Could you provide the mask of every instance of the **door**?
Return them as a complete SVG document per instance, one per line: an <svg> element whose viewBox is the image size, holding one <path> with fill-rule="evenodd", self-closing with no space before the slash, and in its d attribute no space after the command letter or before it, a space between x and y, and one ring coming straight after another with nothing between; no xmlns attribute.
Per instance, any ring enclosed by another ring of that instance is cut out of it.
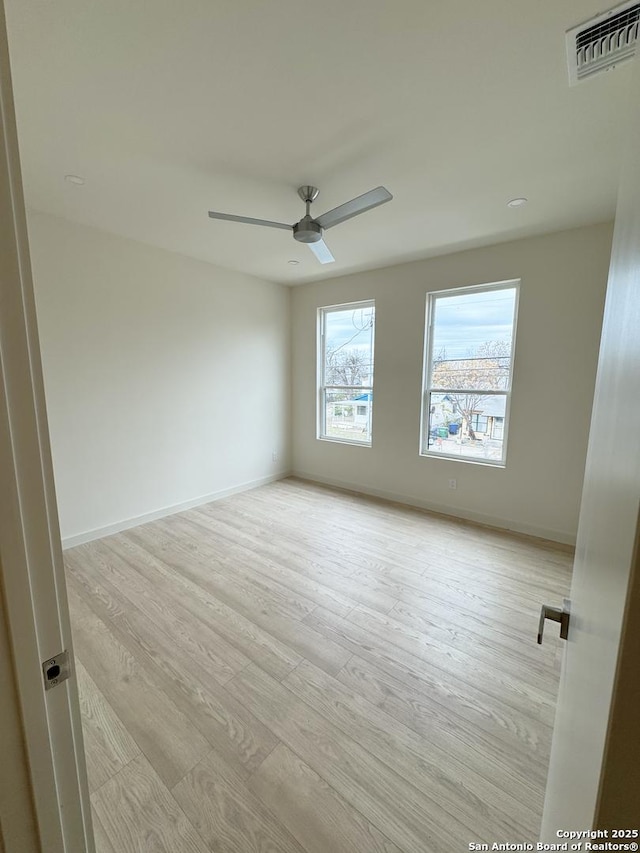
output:
<svg viewBox="0 0 640 853"><path fill-rule="evenodd" d="M571 621L562 670L543 820L542 840L558 842L557 830L585 830L603 822L598 809L599 794L623 768L614 766L615 753L611 749L616 729L610 728L610 711L615 695L622 696L628 671L637 680L637 660L632 671L625 662L633 641L633 626L628 618L622 632L626 604L640 578L633 580L640 500L640 156L640 61L636 59L629 106L631 114L623 161L588 450L571 595ZM622 798L636 796L635 825L617 828L639 828L638 789L632 790L620 789L616 808L619 816L634 814ZM637 747L637 733L626 745L626 752ZM624 750L618 750L618 760L624 760ZM621 725L624 718L616 717L615 726Z"/></svg>
<svg viewBox="0 0 640 853"><path fill-rule="evenodd" d="M11 677L8 687L16 687L12 710L18 709L26 751L3 752L2 761L23 762L22 773L28 767L33 798L16 784L11 793L16 816L33 812L41 849L50 853L81 853L93 850L88 793L76 683L74 676L45 692L42 663L72 648L46 418L11 85L4 8L0 2L0 236L0 484L0 600L6 611L5 649L10 658L1 663ZM31 842L16 840L14 823L10 833L5 825L2 830L7 853L36 853Z"/></svg>

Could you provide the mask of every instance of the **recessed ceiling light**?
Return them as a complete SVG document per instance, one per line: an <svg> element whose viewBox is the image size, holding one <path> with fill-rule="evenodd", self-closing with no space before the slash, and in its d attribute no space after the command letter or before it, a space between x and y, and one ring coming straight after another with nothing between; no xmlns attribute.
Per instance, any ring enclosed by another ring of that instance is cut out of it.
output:
<svg viewBox="0 0 640 853"><path fill-rule="evenodd" d="M288 264L293 266L298 265L299 265L300 262L298 260L292 259L287 261Z"/></svg>
<svg viewBox="0 0 640 853"><path fill-rule="evenodd" d="M68 174L63 177L66 181L75 185L80 186L85 184L85 179L80 176L72 174Z"/></svg>
<svg viewBox="0 0 640 853"><path fill-rule="evenodd" d="M511 200L506 205L511 208L517 208L525 205L528 201L528 199L523 197L519 197Z"/></svg>

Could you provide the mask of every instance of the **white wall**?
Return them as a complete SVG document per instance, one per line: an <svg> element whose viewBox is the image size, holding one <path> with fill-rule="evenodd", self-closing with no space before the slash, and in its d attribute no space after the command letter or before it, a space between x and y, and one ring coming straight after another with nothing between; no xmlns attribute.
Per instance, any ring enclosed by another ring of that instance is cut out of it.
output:
<svg viewBox="0 0 640 853"><path fill-rule="evenodd" d="M605 224L527 239L297 287L292 294L293 420L293 471L300 476L396 499L515 530L570 543L575 541L612 234L611 225ZM426 292L517 278L521 283L507 467L503 469L442 459L421 457L418 453ZM373 446L368 448L316 440L316 317L317 307L373 298L376 304ZM457 478L457 491L448 489L448 479ZM624 436L611 436L611 440L626 440Z"/></svg>
<svg viewBox="0 0 640 853"><path fill-rule="evenodd" d="M289 291L283 287L39 213L29 215L29 229L49 421L63 540L80 541L75 537L116 529L131 520L278 476L289 469Z"/></svg>

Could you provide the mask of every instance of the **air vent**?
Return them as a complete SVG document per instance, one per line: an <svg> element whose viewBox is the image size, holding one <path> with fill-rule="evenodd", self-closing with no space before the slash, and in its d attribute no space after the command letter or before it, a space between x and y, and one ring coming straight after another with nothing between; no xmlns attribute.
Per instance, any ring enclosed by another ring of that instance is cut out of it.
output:
<svg viewBox="0 0 640 853"><path fill-rule="evenodd" d="M569 80L571 85L597 73L611 69L622 62L633 57L638 39L640 15L640 2L635 1L621 4L570 30L566 34L569 71Z"/></svg>

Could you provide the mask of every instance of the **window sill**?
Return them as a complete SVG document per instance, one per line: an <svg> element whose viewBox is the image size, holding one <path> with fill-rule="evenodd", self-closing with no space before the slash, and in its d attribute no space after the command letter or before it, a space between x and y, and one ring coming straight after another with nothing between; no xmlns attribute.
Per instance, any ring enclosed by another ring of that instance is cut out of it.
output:
<svg viewBox="0 0 640 853"><path fill-rule="evenodd" d="M346 439L330 436L325 436L319 435L315 438L320 441L331 443L353 446L357 447L370 448L372 447L372 442L366 442Z"/></svg>
<svg viewBox="0 0 640 853"><path fill-rule="evenodd" d="M451 462L451 461L493 468L506 469L506 461L496 461L485 459L481 459L467 458L452 454L421 450L419 454L422 458L439 459Z"/></svg>

